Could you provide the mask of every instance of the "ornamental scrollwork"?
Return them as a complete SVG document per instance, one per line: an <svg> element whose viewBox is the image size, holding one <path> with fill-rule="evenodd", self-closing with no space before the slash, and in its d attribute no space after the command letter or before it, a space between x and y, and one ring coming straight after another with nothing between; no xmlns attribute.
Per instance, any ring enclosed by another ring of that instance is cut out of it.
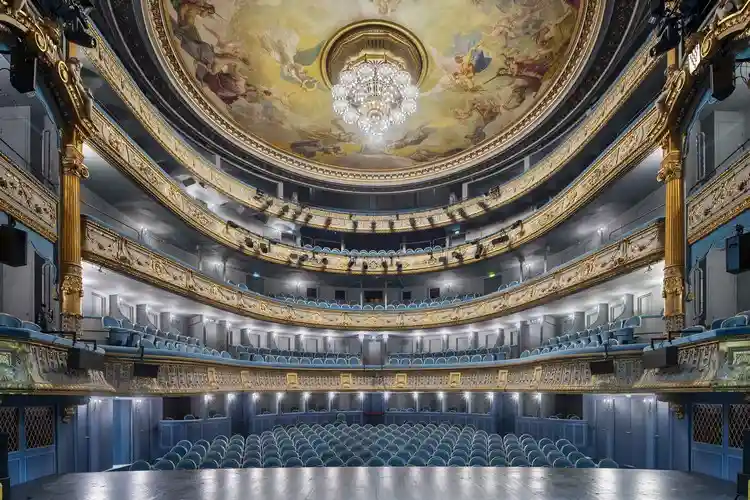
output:
<svg viewBox="0 0 750 500"><path fill-rule="evenodd" d="M54 194L28 173L12 164L8 158L0 153L0 210L6 212L37 232L46 239L53 242L57 240L57 200Z"/></svg>

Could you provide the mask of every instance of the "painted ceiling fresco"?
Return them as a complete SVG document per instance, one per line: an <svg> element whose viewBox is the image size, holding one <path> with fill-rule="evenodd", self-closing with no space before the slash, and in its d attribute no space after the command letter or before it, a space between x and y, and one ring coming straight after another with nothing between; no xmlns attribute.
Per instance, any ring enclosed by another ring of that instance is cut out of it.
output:
<svg viewBox="0 0 750 500"><path fill-rule="evenodd" d="M278 149L308 160L342 167L372 169L406 168L447 158L484 143L520 119L544 95L565 63L580 20L581 0L172 0L164 6L173 42L186 70L195 78L209 100L245 130ZM428 73L420 89L417 112L375 144L359 133L356 125L347 125L333 112L330 90L322 83L320 53L327 40L349 23L369 19L385 19L406 27L421 41L429 55Z"/></svg>

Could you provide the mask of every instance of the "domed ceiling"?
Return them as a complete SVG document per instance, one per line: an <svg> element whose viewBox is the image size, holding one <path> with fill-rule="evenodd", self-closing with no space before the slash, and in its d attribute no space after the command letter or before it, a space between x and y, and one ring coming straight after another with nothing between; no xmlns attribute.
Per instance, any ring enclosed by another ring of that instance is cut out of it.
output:
<svg viewBox="0 0 750 500"><path fill-rule="evenodd" d="M252 154L298 175L327 177L334 182L377 182L398 179L406 182L455 172L501 151L532 130L562 100L590 57L603 15L603 0L150 0L144 3L147 25L157 56L175 85L201 115L220 133ZM353 124L347 124L333 110L325 59L326 45L349 24L371 20L382 20L400 26L424 48L417 111L404 123L389 130L379 141L372 141Z"/></svg>

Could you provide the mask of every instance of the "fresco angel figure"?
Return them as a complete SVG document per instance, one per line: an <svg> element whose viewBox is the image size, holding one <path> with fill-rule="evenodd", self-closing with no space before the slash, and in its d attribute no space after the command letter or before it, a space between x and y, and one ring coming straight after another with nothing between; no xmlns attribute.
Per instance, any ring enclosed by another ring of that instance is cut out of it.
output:
<svg viewBox="0 0 750 500"><path fill-rule="evenodd" d="M387 15L393 13L401 2L401 0L369 0L377 7L379 14L383 15Z"/></svg>
<svg viewBox="0 0 750 500"><path fill-rule="evenodd" d="M198 17L210 17L216 14L215 6L207 0L172 0L172 4L177 14L176 33L180 38L185 38L197 42L201 41L196 25L196 21Z"/></svg>
<svg viewBox="0 0 750 500"><path fill-rule="evenodd" d="M292 30L277 28L273 30L266 30L260 37L261 47L280 65L280 76L285 80L297 84L304 90L314 90L318 88L318 80L309 74L307 68L313 65L326 41L322 41L312 48L302 50L298 50L299 35Z"/></svg>
<svg viewBox="0 0 750 500"><path fill-rule="evenodd" d="M488 68L492 60L481 46L481 36L476 34L454 36L453 55L447 56L439 54L436 49L431 48L432 56L443 71L443 75L436 86L423 95L441 92L445 90L451 90L475 92L481 90L481 85L475 81L475 76Z"/></svg>

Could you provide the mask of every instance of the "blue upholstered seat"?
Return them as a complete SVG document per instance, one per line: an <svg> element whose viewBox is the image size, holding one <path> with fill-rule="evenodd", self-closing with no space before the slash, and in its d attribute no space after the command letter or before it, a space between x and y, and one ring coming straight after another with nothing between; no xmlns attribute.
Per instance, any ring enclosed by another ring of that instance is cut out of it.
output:
<svg viewBox="0 0 750 500"><path fill-rule="evenodd" d="M130 465L128 470L133 471L147 471L151 470L151 465L147 462L143 460L139 460L134 462Z"/></svg>

